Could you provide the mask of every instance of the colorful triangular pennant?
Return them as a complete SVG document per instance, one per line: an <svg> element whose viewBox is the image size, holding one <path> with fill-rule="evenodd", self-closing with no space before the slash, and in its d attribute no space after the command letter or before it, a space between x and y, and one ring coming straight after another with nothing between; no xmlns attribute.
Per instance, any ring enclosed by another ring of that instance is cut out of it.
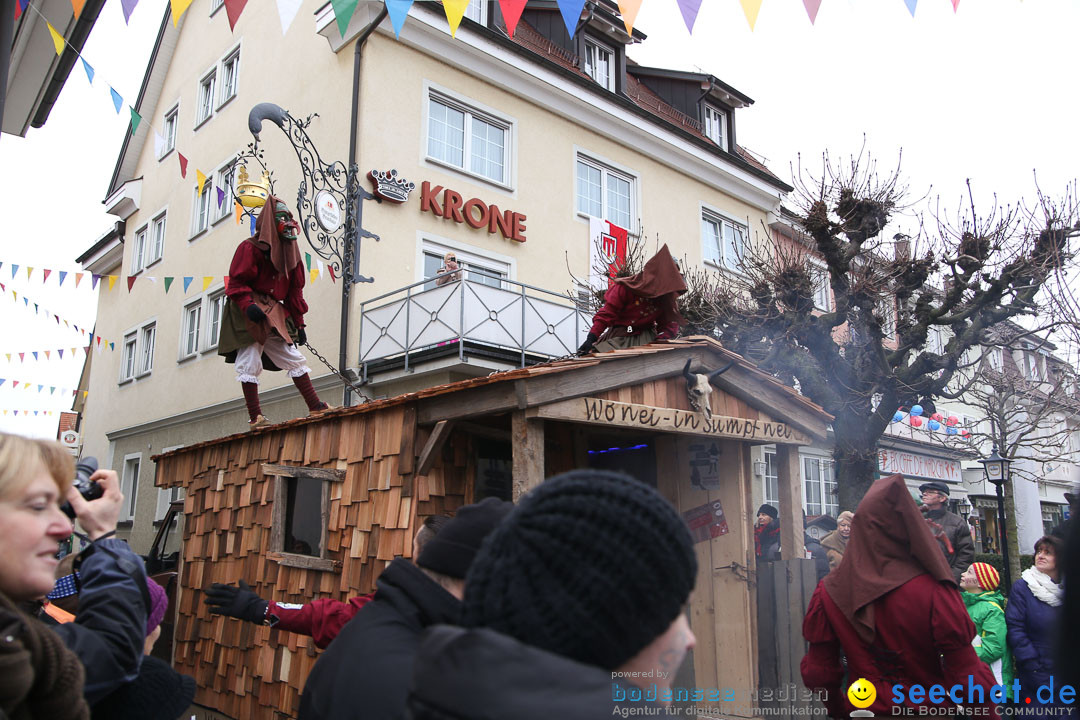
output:
<svg viewBox="0 0 1080 720"><path fill-rule="evenodd" d="M585 0L558 0L558 7L571 38L576 34L577 26L584 8ZM694 0L693 1L700 2L700 0Z"/></svg>
<svg viewBox="0 0 1080 720"><path fill-rule="evenodd" d="M450 28L452 37L456 37L456 31L464 15L464 13L469 3L469 0L443 0L443 6Z"/></svg>
<svg viewBox="0 0 1080 720"><path fill-rule="evenodd" d="M303 0L277 0L278 13L283 35L287 33L301 6Z"/></svg>
<svg viewBox="0 0 1080 720"><path fill-rule="evenodd" d="M230 30L235 30L235 25L247 2L247 0L224 0L224 3L230 26Z"/></svg>
<svg viewBox="0 0 1080 720"><path fill-rule="evenodd" d="M170 0L171 14L174 27L176 27L180 19L192 3L192 0Z"/></svg>
<svg viewBox="0 0 1080 720"><path fill-rule="evenodd" d="M110 86L110 93L115 109L116 113L119 114L123 104L123 99L115 89Z"/></svg>
<svg viewBox="0 0 1080 720"><path fill-rule="evenodd" d="M58 33L51 23L46 22L48 30L52 38L55 50L58 56L62 54L65 46L64 38Z"/></svg>
<svg viewBox="0 0 1080 720"><path fill-rule="evenodd" d="M121 0L121 4L123 11L125 21L125 25L129 23L130 17L139 0Z"/></svg>
<svg viewBox="0 0 1080 720"><path fill-rule="evenodd" d="M90 84L93 85L94 75L94 70L86 60L82 58L80 58L82 65L87 76Z"/></svg>
<svg viewBox="0 0 1080 720"><path fill-rule="evenodd" d="M816 22L816 17L820 8L822 0L803 0L804 6L811 21L812 25Z"/></svg>
<svg viewBox="0 0 1080 720"><path fill-rule="evenodd" d="M344 38L349 24L358 4L358 0L331 0L331 4L333 8L340 33Z"/></svg>
<svg viewBox="0 0 1080 720"><path fill-rule="evenodd" d="M640 8L642 0L618 0L618 6L621 14L628 34L632 35L633 26Z"/></svg>
<svg viewBox="0 0 1080 720"><path fill-rule="evenodd" d="M741 5L747 20L750 26L751 31L753 31L755 26L758 15L760 11L763 0L740 0Z"/></svg>

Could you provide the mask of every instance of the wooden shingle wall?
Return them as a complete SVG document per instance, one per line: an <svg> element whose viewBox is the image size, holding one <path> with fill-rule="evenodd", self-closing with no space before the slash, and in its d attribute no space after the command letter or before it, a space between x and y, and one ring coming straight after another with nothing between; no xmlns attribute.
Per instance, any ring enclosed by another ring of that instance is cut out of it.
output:
<svg viewBox="0 0 1080 720"><path fill-rule="evenodd" d="M195 676L198 688L196 702L236 718L271 718L295 716L303 684L319 653L311 638L208 613L201 590L216 582L235 584L244 579L261 598L300 604L320 597L342 600L375 590L375 579L395 556L411 556L413 535L426 515L453 511L465 502L467 490L467 442L448 442L427 476L414 476L417 429L409 406L397 406L366 413L327 418L186 448L158 460L157 483L160 487L182 486L185 490L185 518L173 663L178 671ZM284 566L269 545L277 479L263 473L262 464L345 469L345 481L332 483L328 530L328 557L336 563L332 572Z"/></svg>

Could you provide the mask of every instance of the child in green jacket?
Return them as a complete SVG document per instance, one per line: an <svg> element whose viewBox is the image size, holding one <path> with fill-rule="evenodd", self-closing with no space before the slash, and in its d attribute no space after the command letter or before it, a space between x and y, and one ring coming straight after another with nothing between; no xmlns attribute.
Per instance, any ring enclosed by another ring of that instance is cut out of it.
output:
<svg viewBox="0 0 1080 720"><path fill-rule="evenodd" d="M973 642L978 658L989 665L998 683L1008 688L1013 679L1012 658L1006 644L1007 632L1003 599L999 590L1000 578L997 570L987 563L976 562L963 572L960 579L963 600L976 628L976 635Z"/></svg>

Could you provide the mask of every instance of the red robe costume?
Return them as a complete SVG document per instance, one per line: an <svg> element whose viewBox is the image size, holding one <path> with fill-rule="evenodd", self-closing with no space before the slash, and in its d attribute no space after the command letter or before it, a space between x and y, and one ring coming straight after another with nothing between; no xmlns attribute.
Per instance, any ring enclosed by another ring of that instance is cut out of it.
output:
<svg viewBox="0 0 1080 720"><path fill-rule="evenodd" d="M641 273L628 277L616 278L605 295L603 306L596 312L590 334L602 340L610 338L636 335L646 330L656 330L658 340L676 337L683 320L677 309L677 295L687 289L665 244L646 264Z"/></svg>
<svg viewBox="0 0 1080 720"><path fill-rule="evenodd" d="M803 633L810 646L800 665L806 687L827 692L826 706L833 718L847 718L855 707L849 702L843 682L846 673L848 684L865 677L876 688L876 700L867 708L878 717L892 716L894 707L948 709L956 705L948 697L936 704L924 695L933 685L960 686L961 705L988 708L989 717L999 717L990 691L996 682L987 665L979 660L971 643L976 631L960 596L950 568L899 474L875 482L855 512L852 531L841 565L816 587L803 624ZM923 701L912 701L909 691L914 684L924 688ZM893 685L903 685L902 702L895 703ZM973 702L968 702L969 682L973 687ZM847 658L847 669L841 664L841 653Z"/></svg>
<svg viewBox="0 0 1080 720"><path fill-rule="evenodd" d="M273 627L310 636L314 639L316 646L322 649L327 647L345 625L350 620L373 598L374 594L355 596L345 602L323 598L296 607L270 601L267 613Z"/></svg>

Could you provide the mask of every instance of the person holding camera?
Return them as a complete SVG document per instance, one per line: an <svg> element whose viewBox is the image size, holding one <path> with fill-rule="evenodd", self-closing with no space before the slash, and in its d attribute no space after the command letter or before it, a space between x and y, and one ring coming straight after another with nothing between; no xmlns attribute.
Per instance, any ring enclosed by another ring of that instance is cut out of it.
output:
<svg viewBox="0 0 1080 720"><path fill-rule="evenodd" d="M91 487L100 488L101 496L89 501L71 485L75 470L71 455L59 443L0 433L0 576L0 713L15 718L88 718L90 706L139 674L147 619L146 582L141 560L114 533L123 498L115 471L95 470L87 479ZM91 543L78 558L81 587L78 619L51 629L20 609L38 601L53 589L59 543L72 534L72 523L59 506L65 497Z"/></svg>

